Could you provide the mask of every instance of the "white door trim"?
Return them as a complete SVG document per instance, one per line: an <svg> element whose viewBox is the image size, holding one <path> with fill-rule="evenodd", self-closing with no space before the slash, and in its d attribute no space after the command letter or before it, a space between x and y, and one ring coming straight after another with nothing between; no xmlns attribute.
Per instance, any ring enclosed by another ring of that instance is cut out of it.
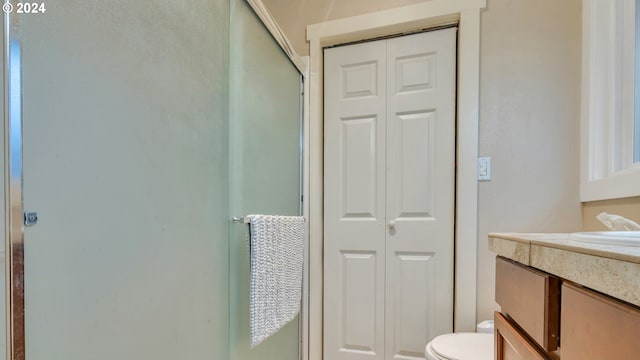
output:
<svg viewBox="0 0 640 360"><path fill-rule="evenodd" d="M457 122L457 173L456 196L455 312L454 331L474 331L476 320L477 229L477 179L479 90L480 9L486 7L486 0L434 0L422 3L307 26L307 38L310 42L310 57L308 78L309 94L309 136L308 141L309 176L308 193L310 259L309 264L309 360L322 360L323 262L323 62L323 47L336 44L366 39L445 24L458 23L459 29L458 45Z"/></svg>

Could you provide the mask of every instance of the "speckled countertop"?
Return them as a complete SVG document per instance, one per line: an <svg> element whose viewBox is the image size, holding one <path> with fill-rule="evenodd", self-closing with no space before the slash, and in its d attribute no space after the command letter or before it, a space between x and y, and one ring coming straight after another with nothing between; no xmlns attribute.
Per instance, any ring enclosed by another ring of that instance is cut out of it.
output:
<svg viewBox="0 0 640 360"><path fill-rule="evenodd" d="M635 305L640 307L640 247L586 243L570 239L569 234L563 233L489 233L489 249L499 255L555 275L601 292Z"/></svg>

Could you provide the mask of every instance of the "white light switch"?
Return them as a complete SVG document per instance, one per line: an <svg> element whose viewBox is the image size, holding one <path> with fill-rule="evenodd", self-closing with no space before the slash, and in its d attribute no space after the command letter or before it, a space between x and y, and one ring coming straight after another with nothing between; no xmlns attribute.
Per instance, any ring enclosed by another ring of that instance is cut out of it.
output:
<svg viewBox="0 0 640 360"><path fill-rule="evenodd" d="M489 157L482 157L478 158L478 180L484 181L492 179L491 178L491 158Z"/></svg>

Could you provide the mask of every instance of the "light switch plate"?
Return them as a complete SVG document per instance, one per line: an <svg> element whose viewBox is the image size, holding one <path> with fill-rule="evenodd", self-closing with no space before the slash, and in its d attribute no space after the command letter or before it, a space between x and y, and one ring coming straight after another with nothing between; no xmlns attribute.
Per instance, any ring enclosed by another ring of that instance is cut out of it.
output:
<svg viewBox="0 0 640 360"><path fill-rule="evenodd" d="M478 180L482 181L486 181L491 180L491 158L489 157L482 157L478 158Z"/></svg>

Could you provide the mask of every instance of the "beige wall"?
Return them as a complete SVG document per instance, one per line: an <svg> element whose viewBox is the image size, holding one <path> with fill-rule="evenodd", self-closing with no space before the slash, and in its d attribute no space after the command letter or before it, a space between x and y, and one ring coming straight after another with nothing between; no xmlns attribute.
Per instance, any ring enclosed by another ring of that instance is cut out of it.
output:
<svg viewBox="0 0 640 360"><path fill-rule="evenodd" d="M640 223L640 197L632 197L630 198L591 202L583 204L583 219L584 225L583 229L587 231L596 231L607 230L595 217L601 212L606 212L610 214L615 214L623 216L636 222Z"/></svg>
<svg viewBox="0 0 640 360"><path fill-rule="evenodd" d="M493 179L489 182L481 182L479 188L478 315L479 319L489 318L494 308L494 255L487 250L486 239L487 232L506 231L529 232L562 232L575 231L581 229L581 216L578 185L580 84L581 68L581 0L551 0L531 1L489 0L487 9L483 11L481 20L480 155L493 157Z"/></svg>
<svg viewBox="0 0 640 360"><path fill-rule="evenodd" d="M303 56L309 54L309 46L306 40L306 25L373 12L403 6L424 2L429 0L396 0L392 1L384 0L350 0L346 1L326 0L301 0L297 1L283 0L262 0L286 35L298 53Z"/></svg>
<svg viewBox="0 0 640 360"><path fill-rule="evenodd" d="M478 290L478 320L491 318L494 308L494 255L487 250L487 233L497 231L539 232L543 231L564 232L580 230L582 226L582 219L578 188L578 165L581 58L581 0L546 0L534 1L488 0L488 6L482 13L481 35L480 132L480 155L493 157L493 180L479 184ZM294 6L284 0L263 0L300 54L308 54L308 46L301 44L306 24L369 12L391 7L391 3L380 1L303 1ZM393 6L409 5L420 1L394 1Z"/></svg>

